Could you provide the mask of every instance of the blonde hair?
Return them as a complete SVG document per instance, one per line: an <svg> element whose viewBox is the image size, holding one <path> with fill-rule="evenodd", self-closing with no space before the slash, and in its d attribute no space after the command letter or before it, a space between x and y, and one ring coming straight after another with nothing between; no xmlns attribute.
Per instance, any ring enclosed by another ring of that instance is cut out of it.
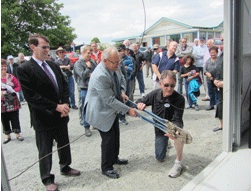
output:
<svg viewBox="0 0 251 191"><path fill-rule="evenodd" d="M86 52L88 50L92 51L92 49L90 45L84 45L86 46L81 46L80 51L80 53Z"/></svg>

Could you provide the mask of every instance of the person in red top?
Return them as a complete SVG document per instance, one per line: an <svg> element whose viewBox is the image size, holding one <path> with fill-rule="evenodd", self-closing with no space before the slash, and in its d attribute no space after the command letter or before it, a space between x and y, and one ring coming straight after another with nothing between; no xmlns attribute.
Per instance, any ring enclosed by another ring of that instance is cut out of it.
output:
<svg viewBox="0 0 251 191"><path fill-rule="evenodd" d="M98 65L101 61L101 59L102 51L98 50L97 45L97 43L95 42L91 42L91 47L93 51L92 52L91 59L94 60Z"/></svg>
<svg viewBox="0 0 251 191"><path fill-rule="evenodd" d="M13 132L17 135L16 136L17 140L21 141L25 140L24 139L20 134L21 131L19 119L19 113L20 105L16 92L19 92L21 89L20 85L17 79L14 75L10 74L7 73L7 63L3 58L1 61L1 120L3 128L3 133L7 136L3 143L4 144L8 143L11 139L10 133ZM11 127L10 125L11 122Z"/></svg>

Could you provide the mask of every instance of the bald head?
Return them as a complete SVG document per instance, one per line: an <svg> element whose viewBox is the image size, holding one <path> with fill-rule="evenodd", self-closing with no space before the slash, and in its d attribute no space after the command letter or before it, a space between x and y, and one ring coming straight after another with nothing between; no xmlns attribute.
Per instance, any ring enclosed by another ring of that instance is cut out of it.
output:
<svg viewBox="0 0 251 191"><path fill-rule="evenodd" d="M123 44L127 47L129 48L130 44L130 42L127 38L126 40L124 40Z"/></svg>
<svg viewBox="0 0 251 191"><path fill-rule="evenodd" d="M206 43L206 44L208 48L209 49L214 46L214 40L213 39L209 39Z"/></svg>
<svg viewBox="0 0 251 191"><path fill-rule="evenodd" d="M101 57L103 62L108 70L113 71L113 72L118 70L120 64L119 53L117 49L114 46L110 46L112 47L109 47L102 52L102 56Z"/></svg>
<svg viewBox="0 0 251 191"><path fill-rule="evenodd" d="M168 48L168 52L174 54L176 51L178 44L176 41L171 41L169 44Z"/></svg>

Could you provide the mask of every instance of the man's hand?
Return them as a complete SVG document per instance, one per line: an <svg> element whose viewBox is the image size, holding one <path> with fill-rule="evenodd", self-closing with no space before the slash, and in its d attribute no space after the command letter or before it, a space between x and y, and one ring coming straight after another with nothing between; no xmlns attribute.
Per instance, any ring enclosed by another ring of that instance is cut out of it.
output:
<svg viewBox="0 0 251 191"><path fill-rule="evenodd" d="M124 91L123 93L122 91L121 96L123 100L123 102L127 102L125 101L129 99L127 95L126 95Z"/></svg>
<svg viewBox="0 0 251 191"><path fill-rule="evenodd" d="M171 135L172 134L167 133L163 135L166 136L173 140L178 139L174 137Z"/></svg>
<svg viewBox="0 0 251 191"><path fill-rule="evenodd" d="M219 88L223 88L223 81L218 80L214 80L214 84Z"/></svg>
<svg viewBox="0 0 251 191"><path fill-rule="evenodd" d="M70 70L70 65L65 66L67 65L61 65L60 68L63 69Z"/></svg>
<svg viewBox="0 0 251 191"><path fill-rule="evenodd" d="M144 111L143 110L145 109L146 105L143 103L138 103L137 106L138 110Z"/></svg>
<svg viewBox="0 0 251 191"><path fill-rule="evenodd" d="M69 112L70 112L70 108L69 108L68 104L58 104L56 108L56 112L57 111L61 113L61 117L65 117L68 116Z"/></svg>
<svg viewBox="0 0 251 191"><path fill-rule="evenodd" d="M137 113L136 109L132 108L129 108L128 113L131 117L137 117Z"/></svg>
<svg viewBox="0 0 251 191"><path fill-rule="evenodd" d="M6 88L7 92L12 93L14 93L15 92L13 88L9 85L3 83L2 82L1 87Z"/></svg>

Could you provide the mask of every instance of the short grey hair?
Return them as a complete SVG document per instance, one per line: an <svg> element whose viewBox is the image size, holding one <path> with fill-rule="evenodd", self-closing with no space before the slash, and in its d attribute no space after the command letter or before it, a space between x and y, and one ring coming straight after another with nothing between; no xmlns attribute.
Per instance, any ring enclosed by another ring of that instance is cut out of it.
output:
<svg viewBox="0 0 251 191"><path fill-rule="evenodd" d="M109 59L109 58L111 54L111 53L116 52L119 56L119 53L116 47L114 46L109 46L109 47L105 49L102 53L101 58L102 62L104 59Z"/></svg>
<svg viewBox="0 0 251 191"><path fill-rule="evenodd" d="M85 46L81 46L80 49L80 53L85 52L87 50L91 50L91 46L89 45L83 45Z"/></svg>
<svg viewBox="0 0 251 191"><path fill-rule="evenodd" d="M24 56L24 55L21 51L19 54L18 52L18 57Z"/></svg>
<svg viewBox="0 0 251 191"><path fill-rule="evenodd" d="M162 71L160 80L162 80L168 77L171 79L173 79L176 83L176 75L173 71L169 70L165 70L163 71Z"/></svg>

